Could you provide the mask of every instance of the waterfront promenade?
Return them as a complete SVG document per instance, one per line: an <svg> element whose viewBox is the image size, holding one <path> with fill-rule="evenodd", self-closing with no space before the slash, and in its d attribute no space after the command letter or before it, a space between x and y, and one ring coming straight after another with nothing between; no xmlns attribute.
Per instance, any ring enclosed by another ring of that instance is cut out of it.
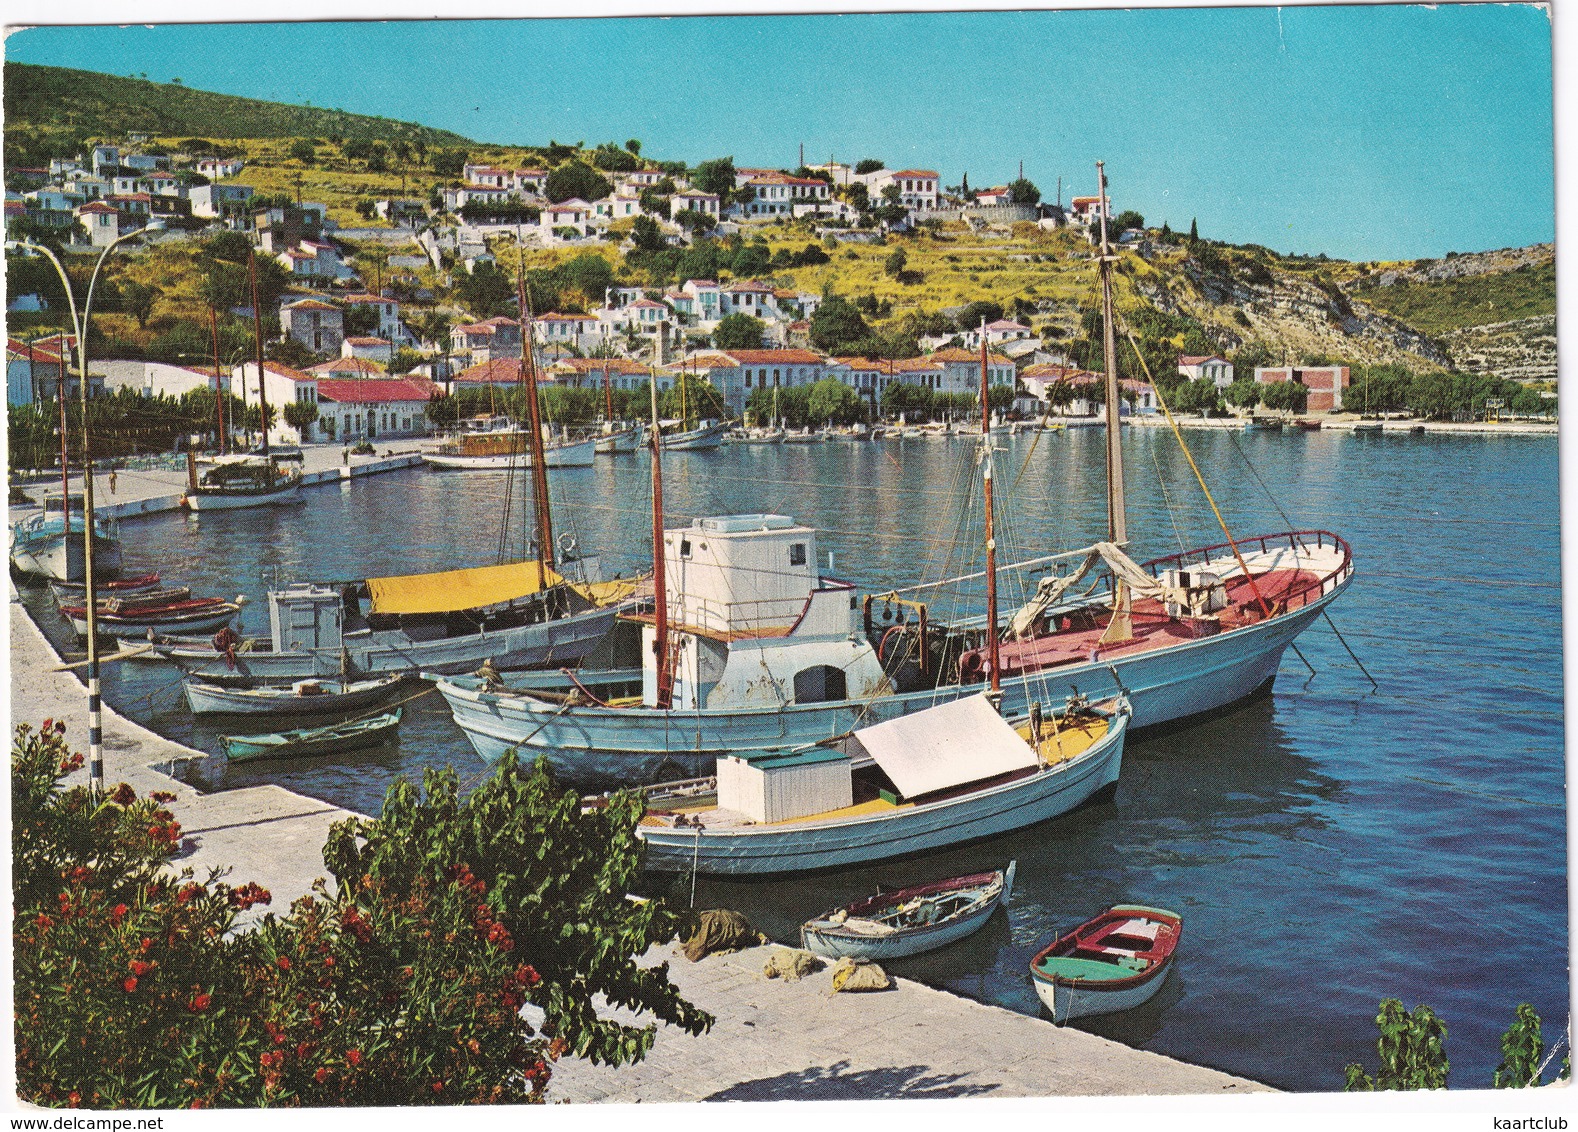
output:
<svg viewBox="0 0 1578 1132"><path fill-rule="evenodd" d="M102 519L118 519L178 510L180 497L187 490L188 480L186 469L147 469L129 468L115 472L115 491L109 490L110 472L100 470L95 477L95 513ZM402 438L380 447L374 456L355 456L339 444L303 446L302 481L304 487L335 483L421 464L421 438ZM47 493L59 495L60 481L57 475L32 478L22 485L37 502ZM82 490L81 474L73 474L69 486L74 493Z"/></svg>
<svg viewBox="0 0 1578 1132"><path fill-rule="evenodd" d="M887 992L832 995L827 969L790 985L760 976L769 947L690 963L670 944L649 954L650 962L669 960L671 977L685 995L719 1019L711 1032L696 1038L661 1026L652 1054L637 1066L616 1070L567 1059L557 1066L549 1098L568 1102L653 1103L707 1100L870 1099L1078 1095L1215 1094L1267 1090L1264 1086L903 980ZM177 864L205 877L210 868L233 868L231 882L257 881L273 894L272 910L282 913L324 873L320 849L331 824L353 816L352 812L269 785L204 795L171 777L164 769L178 760L203 756L131 722L107 706L103 710L106 783L126 782L142 793L163 790L177 795L169 807L183 828L185 852ZM37 725L46 718L65 719L73 749L86 747L86 696L71 672L52 671L61 661L23 608L12 588L9 615L12 720Z"/></svg>

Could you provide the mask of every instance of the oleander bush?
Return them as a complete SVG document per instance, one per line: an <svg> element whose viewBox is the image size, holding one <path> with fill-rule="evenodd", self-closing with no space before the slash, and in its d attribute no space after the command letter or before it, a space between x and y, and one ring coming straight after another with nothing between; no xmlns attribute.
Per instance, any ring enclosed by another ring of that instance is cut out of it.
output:
<svg viewBox="0 0 1578 1132"><path fill-rule="evenodd" d="M13 746L15 1025L19 1095L34 1104L93 1108L530 1103L544 1100L552 1063L566 1054L615 1065L637 1061L651 1048L656 1025L630 1026L598 1016L594 996L699 1034L713 1019L678 996L663 965L644 969L635 960L653 944L673 937L678 920L662 903L626 900L640 867L639 800L627 794L588 814L538 766L528 771L507 757L490 780L463 799L454 771L428 771L420 788L404 780L390 788L381 817L336 824L323 851L333 884L322 880L284 914L242 915L272 900L257 884L234 885L172 866L183 837L160 793L144 799L124 783L102 795L61 781L82 763L66 746L63 724L47 720L39 731L19 724ZM534 1005L535 1028L521 1014Z"/></svg>

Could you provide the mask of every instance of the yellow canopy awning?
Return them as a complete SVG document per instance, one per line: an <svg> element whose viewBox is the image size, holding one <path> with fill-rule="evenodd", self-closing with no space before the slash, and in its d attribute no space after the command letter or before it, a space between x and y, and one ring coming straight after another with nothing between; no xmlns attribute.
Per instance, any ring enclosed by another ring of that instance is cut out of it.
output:
<svg viewBox="0 0 1578 1132"><path fill-rule="evenodd" d="M571 588L591 604L600 608L618 604L633 596L641 586L641 579L616 579L610 581L591 583L572 583Z"/></svg>
<svg viewBox="0 0 1578 1132"><path fill-rule="evenodd" d="M560 575L538 562L523 562L413 575L368 579L366 583L372 604L371 612L375 614L411 614L452 612L503 603L539 592L565 581Z"/></svg>

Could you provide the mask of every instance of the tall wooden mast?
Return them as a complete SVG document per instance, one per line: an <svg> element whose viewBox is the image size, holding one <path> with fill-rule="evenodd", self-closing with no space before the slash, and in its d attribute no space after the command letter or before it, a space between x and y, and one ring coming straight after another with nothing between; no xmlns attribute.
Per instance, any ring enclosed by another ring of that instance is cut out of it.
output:
<svg viewBox="0 0 1578 1132"><path fill-rule="evenodd" d="M224 399L217 332L217 313L211 306L209 310L212 343L214 376L215 382L217 422L217 447L220 455L226 454L226 441L224 419Z"/></svg>
<svg viewBox="0 0 1578 1132"><path fill-rule="evenodd" d="M255 353L259 381L259 396L260 418L262 430L262 454L266 459L269 455L268 414L264 360L263 335L257 276L255 252L249 246L249 275L252 303L254 314Z"/></svg>
<svg viewBox="0 0 1578 1132"><path fill-rule="evenodd" d="M525 379L526 405L529 429L529 447L538 539L538 560L545 568L554 566L554 546L551 514L534 355L531 343L532 322L526 294L523 258L518 259L518 293L522 340L522 368Z"/></svg>
<svg viewBox="0 0 1578 1132"><path fill-rule="evenodd" d="M983 316L981 324L980 385L985 528L987 603L987 638L990 688L994 694L1000 691L997 576L996 571L996 548L994 531L993 464L990 431L988 353L985 320Z"/></svg>
<svg viewBox="0 0 1578 1132"><path fill-rule="evenodd" d="M651 438L652 474L652 523L654 578L654 651L657 674L655 707L666 710L672 707L673 670L669 660L668 619L665 550L663 538L663 515L661 461L661 421L658 410L656 368L649 369L649 387L652 423Z"/></svg>
<svg viewBox="0 0 1578 1132"><path fill-rule="evenodd" d="M1107 540L1122 547L1127 542L1123 464L1119 407L1121 394L1117 373L1112 267L1116 259L1109 244L1107 225L1108 199L1104 163L1098 161L1098 210L1101 240L1098 260L1102 294L1104 339L1106 452L1109 520ZM1127 584L1119 578L1115 584L1113 618L1101 639L1102 643L1116 643L1132 639L1131 600Z"/></svg>

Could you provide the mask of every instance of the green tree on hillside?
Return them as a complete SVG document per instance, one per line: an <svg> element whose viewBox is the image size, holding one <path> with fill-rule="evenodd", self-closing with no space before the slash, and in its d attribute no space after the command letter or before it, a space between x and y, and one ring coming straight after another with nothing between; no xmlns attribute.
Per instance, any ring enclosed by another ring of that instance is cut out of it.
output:
<svg viewBox="0 0 1578 1132"><path fill-rule="evenodd" d="M316 160L316 148L310 139L300 138L291 143L287 155L292 159L311 166Z"/></svg>
<svg viewBox="0 0 1578 1132"><path fill-rule="evenodd" d="M746 349L753 350L762 348L765 325L761 320L739 312L725 316L719 323L713 336L715 346L722 350Z"/></svg>
<svg viewBox="0 0 1578 1132"><path fill-rule="evenodd" d="M611 183L585 162L577 160L567 162L550 171L545 181L545 194L552 203L559 203L575 197L589 202L607 197L612 189Z"/></svg>
<svg viewBox="0 0 1578 1132"><path fill-rule="evenodd" d="M735 168L731 157L723 157L702 162L696 166L692 179L693 186L703 192L725 197L735 189Z"/></svg>
<svg viewBox="0 0 1578 1132"><path fill-rule="evenodd" d="M813 346L826 353L847 353L870 336L871 330L858 310L847 300L834 293L825 297L810 318L809 335Z"/></svg>
<svg viewBox="0 0 1578 1132"><path fill-rule="evenodd" d="M1028 179L1020 178L1009 183L1007 187L1010 203L1018 205L1035 205L1039 203L1041 198L1040 190Z"/></svg>

